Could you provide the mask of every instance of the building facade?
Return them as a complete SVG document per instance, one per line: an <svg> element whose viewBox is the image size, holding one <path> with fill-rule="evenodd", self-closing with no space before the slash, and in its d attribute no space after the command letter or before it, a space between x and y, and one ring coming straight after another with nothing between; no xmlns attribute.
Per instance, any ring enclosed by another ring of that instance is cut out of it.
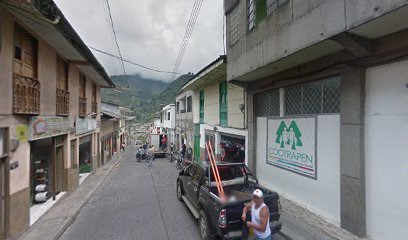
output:
<svg viewBox="0 0 408 240"><path fill-rule="evenodd" d="M408 3L404 0L387 1L285 0L245 1L225 0L227 47L227 78L229 82L244 87L248 94L249 165L255 170L260 182L333 223L359 236L387 240L404 238L406 231L405 226L408 221L408 209L403 199L407 199L408 185L395 187L394 182L407 182L406 166L408 159L405 149L401 145L408 130L406 124L408 113L404 107L407 103L408 25L406 18ZM394 143L389 143L388 139L394 139Z"/></svg>
<svg viewBox="0 0 408 240"><path fill-rule="evenodd" d="M227 74L226 71L226 56L221 56L197 73L182 89L186 91L193 91L193 111L194 133L194 158L197 160L208 160L208 155L205 147L205 143L210 143L218 160L222 161L239 162L247 162L247 152L248 134L246 128L246 109L245 104L246 98L246 94L244 89L226 81Z"/></svg>
<svg viewBox="0 0 408 240"><path fill-rule="evenodd" d="M193 135L194 131L193 114L193 91L187 91L181 90L176 97L176 118L175 139L174 143L176 149L181 150L182 145L185 144L187 148L193 148Z"/></svg>
<svg viewBox="0 0 408 240"><path fill-rule="evenodd" d="M20 235L46 211L39 206L46 201L54 202L66 192L73 191L79 184L81 176L80 170L85 169L89 172L95 170L98 164L100 121L100 88L115 86L105 71L72 28L54 3L48 2L49 8L39 10L29 2L23 3L16 1L1 1L0 6L0 93L2 101L0 103L0 185L0 239L15 239Z"/></svg>

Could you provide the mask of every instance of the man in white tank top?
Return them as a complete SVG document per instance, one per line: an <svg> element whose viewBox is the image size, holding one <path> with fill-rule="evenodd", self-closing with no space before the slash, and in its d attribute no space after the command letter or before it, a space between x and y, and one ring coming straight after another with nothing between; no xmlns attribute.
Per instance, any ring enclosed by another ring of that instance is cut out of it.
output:
<svg viewBox="0 0 408 240"><path fill-rule="evenodd" d="M269 222L270 221L269 216L269 210L267 206L264 202L262 190L257 189L253 192L252 201L246 205L243 209L242 220L246 223L248 228L252 228L254 231L256 240L271 240L271 232ZM246 222L246 214L250 209L251 213L251 221Z"/></svg>

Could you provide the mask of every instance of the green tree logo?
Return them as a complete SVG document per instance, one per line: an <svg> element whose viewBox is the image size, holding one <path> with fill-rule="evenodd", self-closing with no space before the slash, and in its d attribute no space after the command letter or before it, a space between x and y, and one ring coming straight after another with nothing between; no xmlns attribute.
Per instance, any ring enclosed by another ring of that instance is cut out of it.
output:
<svg viewBox="0 0 408 240"><path fill-rule="evenodd" d="M295 121L292 121L288 128L284 121L281 121L281 122L276 132L276 138L275 142L280 145L281 148L285 148L285 146L289 146L292 150L296 150L296 147L300 147L304 145L303 144L301 140L302 134Z"/></svg>

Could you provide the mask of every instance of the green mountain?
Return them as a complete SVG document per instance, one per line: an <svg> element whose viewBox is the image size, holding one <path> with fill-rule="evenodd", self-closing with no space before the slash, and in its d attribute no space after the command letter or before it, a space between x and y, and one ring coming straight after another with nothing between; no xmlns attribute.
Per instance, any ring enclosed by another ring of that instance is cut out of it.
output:
<svg viewBox="0 0 408 240"><path fill-rule="evenodd" d="M153 113L158 111L168 104L173 103L175 102L175 98L177 94L186 83L191 80L194 76L194 74L190 73L182 75L181 76L169 84L165 90L156 98L153 98L151 102L150 106L153 112Z"/></svg>
<svg viewBox="0 0 408 240"><path fill-rule="evenodd" d="M187 83L194 76L191 72L180 77L170 83L168 83L158 80L145 78L138 74L125 76L121 75L111 76L111 78L120 92L115 91L112 89L102 89L102 101L115 103L124 106L129 107L134 113L135 118L137 122L144 123L152 120L155 113L160 110L163 106L174 102L175 97L183 85Z"/></svg>

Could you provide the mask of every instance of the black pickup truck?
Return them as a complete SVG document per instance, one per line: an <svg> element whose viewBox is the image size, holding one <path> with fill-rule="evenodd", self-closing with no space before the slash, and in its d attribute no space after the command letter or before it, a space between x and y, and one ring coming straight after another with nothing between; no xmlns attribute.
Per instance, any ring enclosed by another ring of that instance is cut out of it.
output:
<svg viewBox="0 0 408 240"><path fill-rule="evenodd" d="M241 219L244 204L251 201L253 191L257 188L263 191L265 204L269 207L270 215L270 226L273 234L281 230L280 215L280 203L278 194L258 184L258 181L246 166L240 163L231 163L221 162L217 164L227 200L223 202L220 200L212 171L209 162L202 162L198 163L194 163L180 171L177 181L177 196L180 201L184 201L198 222L201 240L214 239L217 236L223 239L242 239L242 235L243 223Z"/></svg>

